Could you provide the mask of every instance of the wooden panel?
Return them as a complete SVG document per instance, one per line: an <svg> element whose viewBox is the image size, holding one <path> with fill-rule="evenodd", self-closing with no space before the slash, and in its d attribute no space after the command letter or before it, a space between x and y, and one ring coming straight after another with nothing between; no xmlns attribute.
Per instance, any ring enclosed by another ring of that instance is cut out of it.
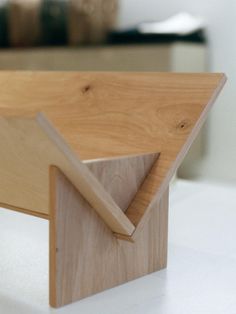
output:
<svg viewBox="0 0 236 314"><path fill-rule="evenodd" d="M117 239L106 226L96 213L83 198L68 180L57 168L53 167L51 171L51 205L52 210L50 224L50 304L55 307L58 307L115 286L144 275L161 269L166 267L167 245L168 190L163 196L162 200L159 205L155 203L151 212L151 218L142 230L135 243L126 242ZM109 182L105 181L105 188L109 190ZM123 184L123 191L125 196L127 187Z"/></svg>
<svg viewBox="0 0 236 314"><path fill-rule="evenodd" d="M136 194L145 180L159 156L159 153L151 153L153 154L148 154L136 156L127 156L118 158L114 158L97 160L86 161L85 164L102 185L108 193L114 200L121 210L125 212L136 195Z"/></svg>
<svg viewBox="0 0 236 314"><path fill-rule="evenodd" d="M153 152L161 152L157 167L152 168L151 180L146 181L145 185L136 196L126 212L122 217L123 222L124 234L130 235L136 226L133 239L148 219L153 203L160 200L169 183L171 177L180 164L183 158L197 134L214 100L225 82L225 76L221 74L132 73L79 73L59 72L55 73L31 72L1 72L0 77L0 115L7 116L19 116L30 117L40 111L51 121L39 117L38 122L51 139L55 141L54 126L73 152L74 163L79 157L84 160ZM18 176L16 186L11 179L11 168L2 169L3 179L12 183L9 193L13 190L14 198L25 199L24 193L20 194L17 186L24 186L24 174ZM30 158L30 163L36 167L43 170L39 156L44 154L40 144L35 143L36 149L38 153L35 158ZM33 194L40 198L44 198L44 202L35 204L41 211L45 211L46 196L42 195L38 186L33 185ZM26 142L35 142L29 131L24 134ZM111 207L116 208L115 212L120 215L120 211L113 202ZM0 147L8 147L4 142L0 137ZM16 171L20 172L21 164L19 160ZM77 179L71 177L64 171L73 183ZM9 205L24 207L20 204L9 203ZM45 170L44 179L49 174ZM44 180L44 185L48 184L48 179ZM114 218L119 225L118 219L115 214ZM55 160L52 154L51 164ZM17 140L22 143L22 137ZM101 194L98 199L103 199ZM6 150L6 156L10 155ZM107 203L111 204L112 200Z"/></svg>
<svg viewBox="0 0 236 314"><path fill-rule="evenodd" d="M46 216L49 212L49 169L50 165L58 166L70 179L76 187L80 190L82 194L110 227L115 232L131 235L135 228L110 195L105 190L96 178L89 170L87 166L81 162L75 153L73 153L60 136L48 126L41 116L38 120L32 119L8 118L0 118L0 122L1 140L4 148L0 155L0 174L1 178L0 185L0 201L8 206L6 207L22 209L26 212ZM150 157L149 161L152 162L158 156L155 154ZM146 157L144 157L144 162L147 162ZM44 124L44 130L40 127Z"/></svg>

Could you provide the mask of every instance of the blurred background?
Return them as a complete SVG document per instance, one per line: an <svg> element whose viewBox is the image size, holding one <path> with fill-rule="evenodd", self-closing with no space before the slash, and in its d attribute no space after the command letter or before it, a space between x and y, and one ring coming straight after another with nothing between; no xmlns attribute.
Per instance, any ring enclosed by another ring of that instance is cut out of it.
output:
<svg viewBox="0 0 236 314"><path fill-rule="evenodd" d="M236 48L235 39L236 28L232 26L236 17L236 3L232 0L228 0L227 7L223 1L215 0L202 1L170 0L163 1L157 0L7 0L0 0L0 69L41 70L144 71L211 72L225 72L229 79L227 84L212 112L205 126L179 170L178 175L183 178L194 179L198 178L229 182L236 182L236 171L233 170L236 158L236 142L234 138L236 131L236 107L234 103L236 76L234 57Z"/></svg>
<svg viewBox="0 0 236 314"><path fill-rule="evenodd" d="M170 196L169 235L169 260L167 269L84 300L61 310L60 313L144 314L180 314L184 313L199 314L236 314L236 308L236 210L235 188L236 180L236 102L236 0L206 0L12 0L0 0L0 70L24 70L131 71L206 72L225 72L228 78L227 82L202 130L178 171L178 179L172 184ZM37 218L1 209L0 214L0 240L0 313L51 313L48 304L48 222Z"/></svg>

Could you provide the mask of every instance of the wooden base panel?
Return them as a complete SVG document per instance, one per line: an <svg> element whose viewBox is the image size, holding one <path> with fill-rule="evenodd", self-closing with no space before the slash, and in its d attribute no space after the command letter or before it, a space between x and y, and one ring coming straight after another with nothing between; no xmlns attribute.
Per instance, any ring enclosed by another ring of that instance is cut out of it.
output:
<svg viewBox="0 0 236 314"><path fill-rule="evenodd" d="M58 168L52 166L51 173L51 209L50 232L50 303L52 307L59 307L121 284L166 267L167 259L168 194L167 190L160 203L153 205L150 220L146 223L135 242L133 243L117 239L112 232L94 210L81 195L78 191Z"/></svg>

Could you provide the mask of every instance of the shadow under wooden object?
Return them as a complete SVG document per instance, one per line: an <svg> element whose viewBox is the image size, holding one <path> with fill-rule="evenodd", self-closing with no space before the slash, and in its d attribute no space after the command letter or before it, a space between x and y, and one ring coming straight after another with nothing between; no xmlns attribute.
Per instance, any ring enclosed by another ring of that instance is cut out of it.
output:
<svg viewBox="0 0 236 314"><path fill-rule="evenodd" d="M167 237L168 187L171 177L178 167L204 121L209 110L225 81L224 74L123 73L29 72L0 72L0 130L1 134L0 175L0 201L4 207L45 218L50 220L50 305L57 307L160 269L166 266Z"/></svg>

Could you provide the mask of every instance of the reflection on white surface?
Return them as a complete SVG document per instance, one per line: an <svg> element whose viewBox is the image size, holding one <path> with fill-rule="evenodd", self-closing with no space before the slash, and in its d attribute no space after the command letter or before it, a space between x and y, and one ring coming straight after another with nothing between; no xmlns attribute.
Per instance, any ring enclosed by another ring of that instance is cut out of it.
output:
<svg viewBox="0 0 236 314"><path fill-rule="evenodd" d="M171 191L170 208L169 239L169 260L168 269L150 275L75 303L58 310L50 309L48 305L48 221L5 210L0 210L0 313L9 314L30 314L49 313L72 314L76 313L91 314L181 314L185 313L198 314L236 314L236 308L236 202L235 193L236 187L211 185L206 183L194 183L182 181L177 181Z"/></svg>

